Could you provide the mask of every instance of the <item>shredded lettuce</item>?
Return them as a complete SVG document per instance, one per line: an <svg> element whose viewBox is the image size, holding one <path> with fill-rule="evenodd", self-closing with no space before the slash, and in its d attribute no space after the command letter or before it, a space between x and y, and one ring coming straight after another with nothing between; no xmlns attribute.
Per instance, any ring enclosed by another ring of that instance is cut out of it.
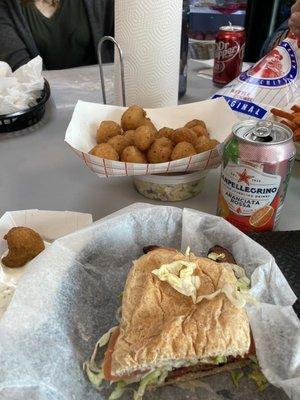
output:
<svg viewBox="0 0 300 400"><path fill-rule="evenodd" d="M85 362L83 365L83 369L86 373L89 380L93 385L97 387L101 386L102 382L104 378L104 374L102 368L96 370L95 366L94 368L93 366L93 370L89 362Z"/></svg>
<svg viewBox="0 0 300 400"><path fill-rule="evenodd" d="M121 300L123 299L123 292L120 292L117 297L120 301Z"/></svg>
<svg viewBox="0 0 300 400"><path fill-rule="evenodd" d="M233 383L236 387L237 388L239 388L239 382L240 380L244 375L243 371L239 370L233 370L235 371L231 371L231 376Z"/></svg>
<svg viewBox="0 0 300 400"><path fill-rule="evenodd" d="M98 353L99 348L105 346L109 341L110 337L113 332L113 331L118 328L116 327L117 326L113 327L107 332L103 335L101 337L97 342L94 349L93 353L89 361L85 362L83 365L83 369L86 373L88 378L92 384L96 386L100 386L101 385L104 378L103 370L97 366L95 361Z"/></svg>
<svg viewBox="0 0 300 400"><path fill-rule="evenodd" d="M217 296L221 293L225 294L228 299L232 304L238 308L240 308L244 307L247 302L254 301L254 299L251 295L246 292L242 291L238 291L235 285L227 283L225 283L223 287L208 295L202 295L197 297L196 303L200 302L204 299L210 300Z"/></svg>
<svg viewBox="0 0 300 400"><path fill-rule="evenodd" d="M210 252L212 253L209 253L207 257L215 261L220 260L218 259L223 259L225 258L225 254L223 253L219 254L214 252Z"/></svg>
<svg viewBox="0 0 300 400"><path fill-rule="evenodd" d="M110 395L108 399L109 400L116 400L120 398L124 393L126 389L127 384L123 381L118 381L115 388L111 394Z"/></svg>
<svg viewBox="0 0 300 400"><path fill-rule="evenodd" d="M162 281L167 281L175 290L184 295L192 297L193 302L196 302L197 295L197 291L200 286L200 276L194 276L193 274L197 266L196 263L188 261L182 260L178 260L168 264L164 264L158 269L153 270L152 273L158 277Z"/></svg>
<svg viewBox="0 0 300 400"><path fill-rule="evenodd" d="M218 355L220 356L216 356L214 360L214 364L220 364L227 363L227 358L226 356L222 356Z"/></svg>
<svg viewBox="0 0 300 400"><path fill-rule="evenodd" d="M156 383L158 380L162 370L158 369L154 371L147 374L141 379L140 384L138 390L134 392L134 400L142 400L144 394L148 385L152 383Z"/></svg>
<svg viewBox="0 0 300 400"><path fill-rule="evenodd" d="M255 367L249 375L248 373L248 378L254 380L257 386L259 391L263 391L268 385L268 381L267 380L260 369L258 368L260 367Z"/></svg>
<svg viewBox="0 0 300 400"><path fill-rule="evenodd" d="M244 268L238 265L229 263L222 263L223 267L224 267L233 271L237 279L237 283L236 285L238 289L245 290L249 290L251 285L251 281L250 280L246 275Z"/></svg>
<svg viewBox="0 0 300 400"><path fill-rule="evenodd" d="M102 335L96 344L96 347L102 347L106 345L109 341L111 335L117 328L117 326L113 326L115 327L110 328L106 333Z"/></svg>
<svg viewBox="0 0 300 400"><path fill-rule="evenodd" d="M255 363L253 364L259 365L257 358L255 355L250 355L249 357L252 363Z"/></svg>
<svg viewBox="0 0 300 400"><path fill-rule="evenodd" d="M147 388L150 384L154 384L157 386L159 386L163 384L168 374L168 372L173 368L163 367L165 368L160 368L148 373L141 379L140 384L138 390L134 392L134 396L133 399L136 400L142 400L144 394Z"/></svg>
<svg viewBox="0 0 300 400"><path fill-rule="evenodd" d="M185 256L189 257L190 255L190 246L187 246L185 253Z"/></svg>

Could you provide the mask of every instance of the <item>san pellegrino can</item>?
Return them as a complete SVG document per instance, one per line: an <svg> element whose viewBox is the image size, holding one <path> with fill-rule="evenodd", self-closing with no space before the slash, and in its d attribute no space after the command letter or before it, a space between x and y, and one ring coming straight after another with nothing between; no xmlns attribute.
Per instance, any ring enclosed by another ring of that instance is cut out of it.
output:
<svg viewBox="0 0 300 400"><path fill-rule="evenodd" d="M293 133L288 127L278 122L247 120L233 125L232 135L225 141L218 200L218 215L223 217L244 232L255 232L273 230L278 222L281 209L283 205L287 190L290 175L295 155L295 148L292 137Z"/></svg>

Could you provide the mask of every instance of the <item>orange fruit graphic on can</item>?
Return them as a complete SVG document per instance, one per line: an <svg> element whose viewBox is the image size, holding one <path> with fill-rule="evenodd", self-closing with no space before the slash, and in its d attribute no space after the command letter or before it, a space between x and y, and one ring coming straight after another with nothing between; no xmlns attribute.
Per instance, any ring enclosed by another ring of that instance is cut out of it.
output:
<svg viewBox="0 0 300 400"><path fill-rule="evenodd" d="M265 226L270 220L273 216L275 211L273 207L268 205L257 210L250 216L249 220L249 224L255 228L259 228Z"/></svg>
<svg viewBox="0 0 300 400"><path fill-rule="evenodd" d="M232 135L225 141L219 189L217 213L244 232L256 232L273 230L278 222L280 214L284 201L295 154L295 149L292 138L292 131L287 127L277 122L248 120L234 125Z"/></svg>

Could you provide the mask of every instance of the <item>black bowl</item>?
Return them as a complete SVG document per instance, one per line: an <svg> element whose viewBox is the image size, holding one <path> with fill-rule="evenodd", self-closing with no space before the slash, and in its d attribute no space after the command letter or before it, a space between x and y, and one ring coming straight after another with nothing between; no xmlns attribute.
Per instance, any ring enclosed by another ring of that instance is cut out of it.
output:
<svg viewBox="0 0 300 400"><path fill-rule="evenodd" d="M9 114L0 115L0 133L5 133L12 132L20 130L25 129L35 124L41 120L45 112L45 105L48 100L50 96L50 87L48 81L44 78L44 87L39 98L36 105L26 110L13 113Z"/></svg>

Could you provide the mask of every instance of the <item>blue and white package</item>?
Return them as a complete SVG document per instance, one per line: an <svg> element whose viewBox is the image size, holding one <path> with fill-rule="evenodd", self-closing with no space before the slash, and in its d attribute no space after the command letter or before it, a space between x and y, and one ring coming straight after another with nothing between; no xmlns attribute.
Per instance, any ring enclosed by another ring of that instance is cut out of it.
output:
<svg viewBox="0 0 300 400"><path fill-rule="evenodd" d="M249 69L241 73L238 77L216 93L212 98L224 97L233 111L237 112L240 118L254 118L263 119L269 117L271 108L288 108L289 105L300 102L299 74L300 54L300 41L296 40L293 34L289 33L288 37L282 41L279 45L274 48L264 57Z"/></svg>

